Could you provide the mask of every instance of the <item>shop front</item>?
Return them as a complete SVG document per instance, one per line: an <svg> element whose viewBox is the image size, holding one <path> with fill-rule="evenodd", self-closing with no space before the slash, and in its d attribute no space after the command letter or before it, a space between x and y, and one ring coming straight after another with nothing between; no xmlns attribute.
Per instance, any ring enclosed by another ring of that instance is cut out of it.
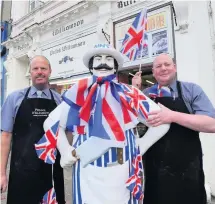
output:
<svg viewBox="0 0 215 204"><path fill-rule="evenodd" d="M89 77L90 75L89 69L85 67L82 61L83 56L86 51L94 46L98 41L97 27L99 22L97 18L98 14L97 8L93 6L84 11L82 15L77 15L74 19L64 18L59 18L59 22L51 29L44 33L40 36L40 46L41 54L45 56L50 62L52 68L52 72L50 78L50 84L51 88L62 94L76 82L81 79Z"/></svg>
<svg viewBox="0 0 215 204"><path fill-rule="evenodd" d="M98 38L96 34L97 30L98 20L97 18L98 14L97 8L93 2L81 2L77 3L73 2L51 2L48 2L41 7L22 17L13 23L13 28L11 36L5 45L10 51L6 62L7 76L7 83L8 87L7 91L7 95L13 91L31 85L31 82L29 76L29 63L32 58L37 55L44 55L50 62L52 70L50 78L50 86L61 94L75 82L80 79L85 78L90 76L88 68L85 67L82 62L82 57L87 49L91 48L96 43ZM23 1L23 7L28 6ZM14 8L19 5L14 4Z"/></svg>
<svg viewBox="0 0 215 204"><path fill-rule="evenodd" d="M147 46L141 48L138 52L136 60L129 60L127 56L123 56L125 61L123 68L119 70L118 78L122 82L131 84L132 74L138 72L141 64L143 88L150 86L155 83L152 73L152 64L155 57L161 53L168 53L177 63L177 79L183 81L193 82L201 86L214 105L215 103L215 90L214 86L215 76L215 42L213 13L208 2L176 1L140 1L130 0L128 1L77 1L49 1L36 10L13 23L13 29L11 37L7 42L5 46L10 49L7 59L7 94L13 91L30 85L28 73L29 69L29 61L33 56L41 54L47 57L51 64L52 68L52 73L50 79L50 86L61 94L71 86L76 81L90 76L88 68L83 65L82 58L85 52L99 42L105 42L115 46L116 50L120 50L122 42L128 29L131 25L135 17L143 8L147 8L147 31L144 39ZM213 157L214 153L212 144L213 138L201 133L204 155L204 164L206 176L206 181L210 183L213 195L215 195L215 180L214 173L215 165ZM13 5L14 11L18 12L25 1ZM215 4L211 4L215 8Z"/></svg>
<svg viewBox="0 0 215 204"><path fill-rule="evenodd" d="M73 84L78 80L89 77L90 73L88 68L83 65L82 59L85 52L88 47L92 47L96 42L96 34L97 33L93 32L86 35L69 40L65 41L60 41L53 46L52 42L50 46L42 47L42 55L48 58L52 67L52 72L50 78L50 83L51 87L61 94L66 90Z"/></svg>
<svg viewBox="0 0 215 204"><path fill-rule="evenodd" d="M155 57L161 53L167 53L175 60L177 67L177 79L181 81L193 82L199 85L207 95L215 107L215 88L214 84L215 80L215 46L214 23L215 16L214 14L215 4L209 1L207 2L193 2L189 1L185 2L175 1L118 1L112 4L113 36L113 41L116 49L120 50L122 42L128 29L132 23L135 17L143 8L147 8L148 11L147 16L147 30L145 39L148 46L142 49L140 49L136 60L130 61L125 55L125 63L119 74L131 84L132 77L129 73L134 74L138 71L141 63L142 79L142 87L143 89L155 83L155 81L152 75L152 64ZM211 189L207 193L215 196L215 178L214 173L215 165L213 156L214 154L214 149L211 144L214 144L214 134L199 133L203 149L203 156L205 176L205 184Z"/></svg>
<svg viewBox="0 0 215 204"><path fill-rule="evenodd" d="M136 72L140 70L142 71L142 87L143 89L148 87L155 83L155 80L152 75L152 63L156 56L162 53L166 53L170 55L174 60L175 58L174 39L174 35L172 7L172 3L166 3L159 5L146 5L142 7L138 4L139 10L134 9L136 13L135 14L131 13L127 16L123 18L119 16L115 17L115 20L113 25L114 29L114 44L117 50L121 50L122 42L128 30L131 26L137 14L142 8L147 7L147 28L145 33L144 38L143 46L138 49L136 60L130 60L129 57L124 55L124 64L123 68L119 71L119 75L126 75L129 83L131 83L131 79ZM113 3L113 7L115 6L115 11L120 10L130 10L128 6L137 8L137 3L130 4L125 7L120 7L120 1L117 7ZM138 34L134 28L133 32L132 34L134 38Z"/></svg>

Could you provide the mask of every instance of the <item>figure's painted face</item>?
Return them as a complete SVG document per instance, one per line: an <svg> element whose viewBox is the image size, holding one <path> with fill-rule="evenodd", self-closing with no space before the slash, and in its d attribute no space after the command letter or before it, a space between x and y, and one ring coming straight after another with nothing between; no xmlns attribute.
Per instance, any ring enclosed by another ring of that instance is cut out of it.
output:
<svg viewBox="0 0 215 204"><path fill-rule="evenodd" d="M94 76L101 77L108 76L113 74L117 71L116 70L114 66L114 58L112 56L104 54L99 54L101 55L95 55L93 59L93 67L92 72Z"/></svg>

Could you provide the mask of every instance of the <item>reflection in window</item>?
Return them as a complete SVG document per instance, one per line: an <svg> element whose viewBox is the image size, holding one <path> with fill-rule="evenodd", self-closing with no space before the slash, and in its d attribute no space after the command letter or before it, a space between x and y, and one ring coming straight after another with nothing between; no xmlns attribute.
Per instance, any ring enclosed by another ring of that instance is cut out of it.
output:
<svg viewBox="0 0 215 204"><path fill-rule="evenodd" d="M33 11L35 9L39 6L43 5L44 3L44 1L38 0L29 0L29 12Z"/></svg>

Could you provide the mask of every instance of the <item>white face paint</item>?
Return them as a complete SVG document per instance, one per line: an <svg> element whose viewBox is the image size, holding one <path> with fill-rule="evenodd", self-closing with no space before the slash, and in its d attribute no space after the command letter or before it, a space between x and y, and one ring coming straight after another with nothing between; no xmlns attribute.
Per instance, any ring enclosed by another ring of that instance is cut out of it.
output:
<svg viewBox="0 0 215 204"><path fill-rule="evenodd" d="M108 76L113 74L117 71L114 68L114 58L112 56L104 54L99 54L101 55L95 55L93 61L93 68L92 72L94 76L101 77ZM102 67L96 70L97 69L93 69L99 66L100 65L102 64L106 64L107 65L111 68L113 69L110 70L104 67Z"/></svg>

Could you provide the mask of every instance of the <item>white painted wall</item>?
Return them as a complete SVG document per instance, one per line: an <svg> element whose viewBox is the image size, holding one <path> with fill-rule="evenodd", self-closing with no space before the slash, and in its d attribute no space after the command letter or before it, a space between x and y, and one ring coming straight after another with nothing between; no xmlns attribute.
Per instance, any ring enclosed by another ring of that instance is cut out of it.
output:
<svg viewBox="0 0 215 204"><path fill-rule="evenodd" d="M179 80L188 81L196 83L200 85L215 106L215 76L214 69L215 65L213 59L213 51L210 30L208 10L206 1L199 1L197 2L189 2L188 32L181 35L180 31L175 31L176 50L178 77ZM201 133L201 139L203 150L204 157L203 158L206 181L210 184L213 195L215 195L215 161L214 157L215 153L215 134L209 134Z"/></svg>
<svg viewBox="0 0 215 204"><path fill-rule="evenodd" d="M27 76L26 78L26 72L28 68L27 63L26 61L18 60L14 58L13 58L9 66L10 66L9 71L10 72L8 77L7 84L7 95L16 90L24 88L28 86L29 86L29 80ZM11 70L12 69L14 70Z"/></svg>
<svg viewBox="0 0 215 204"><path fill-rule="evenodd" d="M25 0L21 0L23 1L12 1L11 17L13 20L13 22L15 22L24 16L28 13L29 3L29 1Z"/></svg>

